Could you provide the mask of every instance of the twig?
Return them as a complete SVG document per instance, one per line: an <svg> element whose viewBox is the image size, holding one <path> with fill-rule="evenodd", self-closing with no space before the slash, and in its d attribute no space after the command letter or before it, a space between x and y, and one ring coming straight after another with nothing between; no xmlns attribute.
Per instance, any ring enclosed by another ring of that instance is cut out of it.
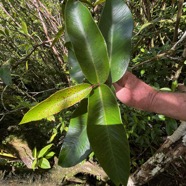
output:
<svg viewBox="0 0 186 186"><path fill-rule="evenodd" d="M1 2L0 5L0 6L8 17L10 17L15 24L20 28L21 28L21 26L11 15L10 13L9 15L9 13L5 8ZM23 33L24 32L19 32L21 31L17 28L16 27L16 31L20 33L20 34L26 36L24 37L28 37L33 40L33 39L32 35ZM10 9L14 9L16 12L16 8L14 6L13 7L11 3L8 3L8 5L12 8Z"/></svg>
<svg viewBox="0 0 186 186"><path fill-rule="evenodd" d="M16 112L25 108L26 107L22 107L11 111L3 112L5 113L0 113L0 116L2 116L0 119L0 121L2 121L6 115Z"/></svg>
<svg viewBox="0 0 186 186"><path fill-rule="evenodd" d="M8 13L2 4L1 2L0 5L0 6L2 9L7 15L7 16L11 18L15 24L19 27L22 27L18 24L20 23L17 23L15 19Z"/></svg>
<svg viewBox="0 0 186 186"><path fill-rule="evenodd" d="M25 140L17 138L16 136L13 136L13 139L12 139L7 143L12 146L12 150L14 150L16 154L24 163L27 167L27 168L31 169L32 168L32 164L34 160L31 149L30 148L28 144Z"/></svg>
<svg viewBox="0 0 186 186"><path fill-rule="evenodd" d="M47 27L43 18L41 14L40 7L39 9L40 3L40 1L38 0L34 0L33 3L34 7L35 6L38 13L39 18L43 27L43 29L45 33L46 37L48 41L51 41L50 36L49 38ZM62 59L60 57L58 53L56 48L53 46L52 47L52 42L49 42L50 45L53 51L61 65L65 64L64 63Z"/></svg>
<svg viewBox="0 0 186 186"><path fill-rule="evenodd" d="M184 0L179 0L178 5L178 10L176 23L175 28L173 39L173 42L176 42L178 37L178 30L180 22L181 17L182 15L182 11Z"/></svg>
<svg viewBox="0 0 186 186"><path fill-rule="evenodd" d="M46 16L51 23L51 19L55 24L56 25L52 28L55 29L56 32L59 30L57 29L59 25L59 24L56 20L47 9L42 3L43 2L39 2L41 7L45 10L46 14L45 13L45 18ZM43 12L42 11L42 13L43 13Z"/></svg>
<svg viewBox="0 0 186 186"><path fill-rule="evenodd" d="M6 90L8 86L6 85L1 94L1 102L4 109L4 110L9 111L6 107L3 100L4 93Z"/></svg>
<svg viewBox="0 0 186 186"><path fill-rule="evenodd" d="M33 47L32 51L27 55L23 58L18 61L14 66L13 64L13 68L17 67L18 65L24 61L25 61L35 52L37 48L51 42L52 40L48 41L44 41L41 43L34 46Z"/></svg>
<svg viewBox="0 0 186 186"><path fill-rule="evenodd" d="M0 114L1 115L3 116L0 118L0 122L4 119L5 115L4 113L2 114Z"/></svg>
<svg viewBox="0 0 186 186"><path fill-rule="evenodd" d="M131 175L127 186L143 185L149 181L163 171L164 171L167 166L175 160L180 157L185 155L185 149L186 151L185 143L185 139L186 137L184 136L186 133L186 122L182 121L180 125L176 131L169 137L167 139L163 144L156 152L153 156L148 159L144 164ZM182 141L179 139L182 138Z"/></svg>
<svg viewBox="0 0 186 186"><path fill-rule="evenodd" d="M168 138L171 142L171 144L169 146L173 143L174 143L180 139L184 134L185 136L186 128L186 122L182 121L181 123L174 133L170 136Z"/></svg>
<svg viewBox="0 0 186 186"><path fill-rule="evenodd" d="M178 41L168 50L162 53L158 54L154 57L151 58L136 65L131 68L132 69L134 69L140 66L153 61L157 61L159 59L164 58L162 57L172 58L173 60L182 61L182 57L176 58L175 58L171 56L170 55L175 51L178 46L186 40L186 30L184 33Z"/></svg>
<svg viewBox="0 0 186 186"><path fill-rule="evenodd" d="M89 174L94 176L98 178L98 179L104 181L102 182L106 182L110 179L108 177L102 168L98 165L90 161L86 161L78 164L72 167L68 168L64 168L56 165L57 166L52 169L51 168L50 175L51 179L58 182L61 182L61 180L66 181L73 181L75 177L78 173ZM60 175L62 176L59 176Z"/></svg>
<svg viewBox="0 0 186 186"><path fill-rule="evenodd" d="M186 30L184 33L178 41L174 44L170 50L174 50L172 51L176 50L177 47L183 42L184 42L185 39L186 41Z"/></svg>
<svg viewBox="0 0 186 186"><path fill-rule="evenodd" d="M167 54L167 52L163 52L165 53L161 53L157 55L156 56L151 58L136 65L131 68L132 69L134 69L140 66L153 61L155 60L155 61L166 56Z"/></svg>
<svg viewBox="0 0 186 186"><path fill-rule="evenodd" d="M29 92L29 94L33 94L33 96L35 96L42 93L49 92L57 89L55 88L50 88L52 89L45 90L38 92Z"/></svg>

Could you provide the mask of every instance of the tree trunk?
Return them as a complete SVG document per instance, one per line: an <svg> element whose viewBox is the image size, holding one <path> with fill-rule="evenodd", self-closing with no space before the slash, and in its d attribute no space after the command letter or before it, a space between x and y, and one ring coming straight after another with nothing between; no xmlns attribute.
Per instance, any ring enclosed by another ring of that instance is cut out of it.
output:
<svg viewBox="0 0 186 186"><path fill-rule="evenodd" d="M144 164L131 175L127 186L142 185L149 182L152 178L156 176L160 173L164 171L168 166L171 163L175 160L181 157L186 160L186 122L182 122L181 124L175 132L170 136L167 139L163 144L151 158L147 160Z"/></svg>

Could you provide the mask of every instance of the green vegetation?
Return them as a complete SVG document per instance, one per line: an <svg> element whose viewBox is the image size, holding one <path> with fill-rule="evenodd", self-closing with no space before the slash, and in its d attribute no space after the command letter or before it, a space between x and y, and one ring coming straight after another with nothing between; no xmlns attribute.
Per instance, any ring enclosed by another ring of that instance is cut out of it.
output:
<svg viewBox="0 0 186 186"><path fill-rule="evenodd" d="M86 158L85 154L92 149L99 162L112 181L117 185L123 184L126 185L129 175L129 155L129 148L124 127L122 123L118 105L112 91L107 82L114 82L120 79L126 71L130 56L130 42L132 35L133 22L131 14L126 4L121 0L107 0L100 18L100 25L103 35L93 19L89 10L83 3L72 0L68 0L63 10L64 14L65 29L68 40L74 52L76 59L72 58L79 66L78 72L82 70L82 74L87 78L83 81L87 81L91 84L84 83L68 88L60 90L42 102L38 104L25 114L20 124L38 120L49 117L75 104L88 96L88 103L81 104L77 109L81 112L76 111L75 129L70 127L68 131L71 135L62 147L59 158L59 165L69 167L74 166L75 162L81 162L82 156ZM74 150L73 157L69 156L73 145ZM79 138L79 143L73 140ZM107 22L108 16L110 16L110 21ZM84 144L89 141L90 145ZM81 113L82 110L87 110L83 113ZM85 115L82 121L82 115ZM121 15L125 15L124 19ZM117 8L118 13L115 12ZM106 43L104 39L106 37Z"/></svg>
<svg viewBox="0 0 186 186"><path fill-rule="evenodd" d="M15 136L27 142L34 159L32 166L33 170L40 168L46 169L52 167L54 156L59 157L59 164L66 167L73 166L88 158L92 159L89 153L94 152L96 158L113 182L117 185L121 183L126 184L129 173L134 171L137 167L141 165L155 152L162 142L164 137L171 134L177 127L177 121L160 115L139 111L117 103L112 88L112 83L121 78L127 68L150 85L157 89L162 90L176 91L179 83L185 83L185 57L183 53L184 47L183 43L176 43L181 37L185 31L186 23L186 16L178 12L186 12L186 5L168 1L127 1L128 9L123 0L91 1L64 1L63 5L57 0L47 1L2 0L0 4L0 82L1 101L0 110L0 138L2 142L0 158L7 158L7 154L16 156L15 152L9 149L9 136ZM129 161L129 145L131 159ZM132 47L129 46L132 38ZM29 124L17 125L25 123L30 122Z"/></svg>

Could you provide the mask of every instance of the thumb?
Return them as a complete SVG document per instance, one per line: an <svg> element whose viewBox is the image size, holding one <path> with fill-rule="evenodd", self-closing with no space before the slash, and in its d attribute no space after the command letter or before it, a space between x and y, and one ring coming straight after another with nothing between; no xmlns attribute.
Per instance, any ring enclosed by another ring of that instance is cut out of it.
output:
<svg viewBox="0 0 186 186"><path fill-rule="evenodd" d="M113 83L113 87L114 86L116 92L120 91L123 87L122 87L116 82L117 83Z"/></svg>

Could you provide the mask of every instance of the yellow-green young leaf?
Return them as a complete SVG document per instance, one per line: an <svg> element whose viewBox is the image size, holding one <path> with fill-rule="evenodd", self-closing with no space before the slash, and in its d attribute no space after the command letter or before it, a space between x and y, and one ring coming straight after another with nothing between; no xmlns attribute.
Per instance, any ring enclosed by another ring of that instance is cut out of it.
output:
<svg viewBox="0 0 186 186"><path fill-rule="evenodd" d="M24 116L20 123L21 124L27 123L27 122L40 120L44 118L46 118L59 112L62 110L71 106L82 100L84 98L90 93L92 89L92 85L91 85L87 83L82 83L84 84L80 84L73 87L63 89L59 91L58 91L45 100L35 106L28 111Z"/></svg>
<svg viewBox="0 0 186 186"><path fill-rule="evenodd" d="M55 154L55 152L51 151L53 152L50 152L46 155L45 156L46 159L48 159L52 158Z"/></svg>
<svg viewBox="0 0 186 186"><path fill-rule="evenodd" d="M94 6L98 5L106 1L104 0L97 0L94 4Z"/></svg>
<svg viewBox="0 0 186 186"><path fill-rule="evenodd" d="M54 144L50 144L46 146L41 149L38 154L38 158L40 158L44 156L52 146Z"/></svg>
<svg viewBox="0 0 186 186"><path fill-rule="evenodd" d="M32 152L33 157L36 158L37 158L37 148L35 146Z"/></svg>
<svg viewBox="0 0 186 186"><path fill-rule="evenodd" d="M64 32L64 27L60 27L57 33L54 38L53 43L52 41L52 46L54 46L56 42L58 42L60 38Z"/></svg>
<svg viewBox="0 0 186 186"><path fill-rule="evenodd" d="M28 71L28 61L26 61L26 71Z"/></svg>
<svg viewBox="0 0 186 186"><path fill-rule="evenodd" d="M21 24L22 30L24 34L29 35L27 27L26 22L22 21Z"/></svg>
<svg viewBox="0 0 186 186"><path fill-rule="evenodd" d="M39 158L38 165L39 167L43 169L47 169L51 168L49 161L45 158L41 158L40 160Z"/></svg>
<svg viewBox="0 0 186 186"><path fill-rule="evenodd" d="M32 168L34 171L37 167L37 159L35 159L32 164Z"/></svg>
<svg viewBox="0 0 186 186"><path fill-rule="evenodd" d="M50 138L49 143L51 143L54 139L58 133L56 128L54 128L53 131L53 133Z"/></svg>

